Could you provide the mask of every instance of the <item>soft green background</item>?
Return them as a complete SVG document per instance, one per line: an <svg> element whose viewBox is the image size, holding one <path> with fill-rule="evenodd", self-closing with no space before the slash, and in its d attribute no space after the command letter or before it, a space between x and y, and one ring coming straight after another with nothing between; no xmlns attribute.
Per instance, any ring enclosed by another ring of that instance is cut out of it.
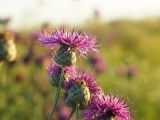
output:
<svg viewBox="0 0 160 120"><path fill-rule="evenodd" d="M132 114L136 120L158 120L160 112L160 19L155 20L131 21L117 21L110 23L103 23L96 21L89 21L81 27L75 27L85 31L90 32L96 35L98 41L100 52L102 56L106 62L108 68L106 72L102 73L97 73L96 76L98 82L101 86L107 95L110 91L118 96L124 96L128 103L130 107ZM26 54L29 47L30 43L23 39L16 42L18 54L17 64L11 66L6 63L1 65L0 74L0 120L43 120L47 118L48 110L50 104L51 104L55 90L49 83L47 74L46 70L46 66L37 65L33 60L27 65L22 62L22 57ZM122 65L124 66L135 65L137 69L137 74L131 78L127 76L123 75L117 73L117 68ZM41 46L35 42L34 45L35 56L49 54L50 50L46 48ZM85 68L92 71L86 61L86 59L78 58L78 64L81 68ZM21 34L26 35L32 31L20 30ZM16 76L21 76L20 81L17 80ZM62 99L63 94L61 94Z"/></svg>

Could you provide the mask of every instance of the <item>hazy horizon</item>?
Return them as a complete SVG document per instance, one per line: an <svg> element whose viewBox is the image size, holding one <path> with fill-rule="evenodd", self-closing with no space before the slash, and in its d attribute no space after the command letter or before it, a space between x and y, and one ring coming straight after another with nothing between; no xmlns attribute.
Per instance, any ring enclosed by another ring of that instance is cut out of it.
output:
<svg viewBox="0 0 160 120"><path fill-rule="evenodd" d="M109 21L123 19L127 19L136 20L145 18L156 17L160 16L160 1L156 0L107 0L55 0L29 0L25 1L19 0L9 1L11 0L4 0L6 1L1 1L0 8L1 6L0 14L0 18L11 17L12 21L11 23L11 27L16 28L16 27L20 27L23 25L27 25L25 26L40 24L46 21L59 24L78 24L83 22L87 20L88 18L93 17L94 10L96 10L100 13L100 17L104 22L104 20Z"/></svg>

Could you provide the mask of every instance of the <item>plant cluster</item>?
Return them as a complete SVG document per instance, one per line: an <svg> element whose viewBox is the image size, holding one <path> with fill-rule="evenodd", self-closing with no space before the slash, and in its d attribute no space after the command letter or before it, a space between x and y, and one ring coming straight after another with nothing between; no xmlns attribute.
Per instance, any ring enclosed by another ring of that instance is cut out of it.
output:
<svg viewBox="0 0 160 120"><path fill-rule="evenodd" d="M85 57L89 52L98 51L96 43L96 37L88 33L83 33L79 31L75 31L74 29L70 32L65 28L63 27L58 30L52 31L44 31L40 34L39 38L39 42L44 45L50 48L55 48L53 47L59 46L59 48L56 52L52 59L54 61L48 68L48 72L50 76L50 82L56 89L56 93L54 101L51 112L49 116L49 120L51 120L57 104L60 93L61 88L65 90L64 97L64 101L67 106L73 108L69 116L68 115L68 120L71 119L72 115L76 112L76 120L80 119L78 118L79 110L81 110L82 118L86 120L130 120L132 119L130 114L129 109L126 103L123 99L117 97L111 94L105 95L103 91L96 81L94 75L87 72L83 70L81 70L75 65L77 60L76 53L78 52L81 56Z"/></svg>

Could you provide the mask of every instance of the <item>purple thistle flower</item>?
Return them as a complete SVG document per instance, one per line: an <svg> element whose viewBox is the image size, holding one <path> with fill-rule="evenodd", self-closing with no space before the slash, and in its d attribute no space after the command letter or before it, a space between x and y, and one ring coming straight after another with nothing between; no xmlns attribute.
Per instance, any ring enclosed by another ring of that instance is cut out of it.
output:
<svg viewBox="0 0 160 120"><path fill-rule="evenodd" d="M53 63L55 64L52 63L52 64L48 66L48 74L53 77L52 78L50 81L51 83L52 84L56 86L58 86L60 78L61 72L61 66L57 64ZM64 70L64 81L62 82L62 86L65 86L63 85L65 82L66 81L70 78L74 78L76 74L76 66L68 66L70 67L65 67Z"/></svg>
<svg viewBox="0 0 160 120"><path fill-rule="evenodd" d="M58 44L61 45L65 45L69 47L70 49L74 49L78 50L80 54L84 56L86 54L90 51L97 51L96 47L96 41L97 43L95 36L91 35L87 33L80 34L82 33L78 32L76 32L73 28L72 32L68 32L66 28L63 27L58 30L52 31L45 31L40 34L39 39L40 43L44 45L46 45L52 47L53 47Z"/></svg>
<svg viewBox="0 0 160 120"><path fill-rule="evenodd" d="M81 81L85 82L88 87L92 97L92 95L100 94L103 94L103 91L102 90L95 80L95 78L93 74L90 74L86 72L82 71L78 71L76 75L74 76L76 77L71 78L67 81L65 83L65 88L68 90L72 87L78 82L82 82Z"/></svg>
<svg viewBox="0 0 160 120"><path fill-rule="evenodd" d="M107 66L101 55L97 54L92 54L94 55L91 55L88 57L88 61L91 66L96 70L94 71L101 73L101 72L105 72L107 68Z"/></svg>
<svg viewBox="0 0 160 120"><path fill-rule="evenodd" d="M110 120L112 118L115 120L132 120L129 110L129 109L124 100L122 99L120 99L115 96L111 95L106 95L108 96L95 96L90 103L88 107L84 110L83 114L83 118L86 120Z"/></svg>
<svg viewBox="0 0 160 120"><path fill-rule="evenodd" d="M48 74L51 75L56 75L60 73L61 71L61 67L59 65L55 64L50 64L52 65L49 65L47 69L48 69Z"/></svg>
<svg viewBox="0 0 160 120"><path fill-rule="evenodd" d="M67 106L72 107L72 109L75 109L76 108L76 104L79 104L79 109L81 110L85 109L88 105L93 96L97 94L103 94L103 92L101 88L99 87L94 78L93 75L92 75L81 71L77 73L76 77L69 79L66 83L65 85L64 83L64 89L66 89L66 91L64 95L64 99Z"/></svg>
<svg viewBox="0 0 160 120"><path fill-rule="evenodd" d="M53 75L60 74L61 70L61 66L55 63L52 63L52 64L48 66L48 73L49 75ZM76 73L76 68L77 70L76 66L68 66L64 68L64 74L67 75L67 78L73 77L71 78L75 77Z"/></svg>
<svg viewBox="0 0 160 120"><path fill-rule="evenodd" d="M137 73L137 67L134 65L128 65L130 66L125 65L121 65L119 66L118 67L117 72L122 75L126 76L130 78L135 77Z"/></svg>

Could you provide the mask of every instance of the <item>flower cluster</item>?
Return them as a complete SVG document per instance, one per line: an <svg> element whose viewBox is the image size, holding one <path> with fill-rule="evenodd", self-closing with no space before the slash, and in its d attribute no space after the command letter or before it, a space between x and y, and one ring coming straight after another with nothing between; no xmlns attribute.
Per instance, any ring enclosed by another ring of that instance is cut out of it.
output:
<svg viewBox="0 0 160 120"><path fill-rule="evenodd" d="M61 87L65 90L64 96L64 100L66 105L72 108L72 111L68 118L68 120L72 117L74 111L77 111L76 117L78 120L78 109L82 110L82 115L85 120L112 120L110 119L119 120L131 120L131 118L129 110L124 100L118 98L113 96L114 95L109 95L105 96L103 91L96 81L94 75L87 72L85 72L75 67L76 59L76 51L77 51L81 54L79 55L85 56L88 52L93 51L97 51L96 38L93 36L87 33L82 33L78 31L76 32L73 28L73 32L69 32L63 27L58 30L52 31L45 31L41 33L39 37L39 41L42 45L46 45L52 48L58 45L59 45L59 48L53 58L54 63L49 66L48 68L48 72L50 76L50 84L57 88L55 99L49 119L50 120L52 119L52 114L54 111L56 103L57 103Z"/></svg>

